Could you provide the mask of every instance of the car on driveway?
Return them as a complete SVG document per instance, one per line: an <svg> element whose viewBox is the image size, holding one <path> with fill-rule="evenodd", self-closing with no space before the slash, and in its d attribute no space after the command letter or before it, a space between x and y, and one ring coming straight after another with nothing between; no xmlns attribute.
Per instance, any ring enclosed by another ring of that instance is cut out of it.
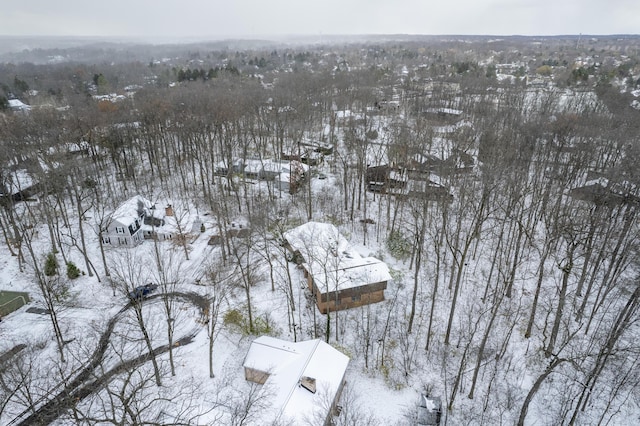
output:
<svg viewBox="0 0 640 426"><path fill-rule="evenodd" d="M138 301L146 298L157 289L158 285L153 283L149 283L142 286L137 287L128 294L129 298L133 300Z"/></svg>

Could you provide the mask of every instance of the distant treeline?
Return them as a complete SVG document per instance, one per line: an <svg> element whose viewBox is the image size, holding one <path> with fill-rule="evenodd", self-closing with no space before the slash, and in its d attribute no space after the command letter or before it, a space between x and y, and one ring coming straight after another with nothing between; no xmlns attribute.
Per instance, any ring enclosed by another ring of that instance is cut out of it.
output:
<svg viewBox="0 0 640 426"><path fill-rule="evenodd" d="M241 74L238 68L232 65L228 65L222 68L220 67L210 68L208 71L202 68L198 69L183 68L176 71L177 82L202 80L204 81L216 78L222 73L228 73L237 76Z"/></svg>

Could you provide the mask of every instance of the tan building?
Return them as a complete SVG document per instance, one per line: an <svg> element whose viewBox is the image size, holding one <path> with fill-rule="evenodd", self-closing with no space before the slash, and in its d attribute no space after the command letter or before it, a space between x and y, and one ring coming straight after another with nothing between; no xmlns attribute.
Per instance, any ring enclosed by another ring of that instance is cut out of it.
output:
<svg viewBox="0 0 640 426"><path fill-rule="evenodd" d="M263 385L264 398L268 403L263 416L264 424L278 423L287 424L332 424L331 418L339 413L339 400L345 384L345 374L349 361L348 357L320 339L298 342L290 342L267 336L261 336L252 342L243 364L246 380Z"/></svg>
<svg viewBox="0 0 640 426"><path fill-rule="evenodd" d="M309 290L311 291L321 313L351 308L382 301L384 300L384 291L391 278L387 264L373 257L361 257L334 225L315 222L309 222L284 233L285 243L295 260L302 265Z"/></svg>

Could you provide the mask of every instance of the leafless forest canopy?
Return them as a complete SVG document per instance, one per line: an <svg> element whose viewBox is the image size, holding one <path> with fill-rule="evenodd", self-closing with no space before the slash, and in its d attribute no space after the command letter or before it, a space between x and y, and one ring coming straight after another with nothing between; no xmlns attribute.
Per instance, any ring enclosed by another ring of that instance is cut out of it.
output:
<svg viewBox="0 0 640 426"><path fill-rule="evenodd" d="M18 417L95 424L200 424L203 420L239 425L258 421L262 395L257 389L208 395L205 404L187 384L167 390L160 385L185 372L174 366L174 325L190 309L203 317L213 360L218 333L257 335L273 330L265 307L251 295L263 288L276 295L289 313L278 325L283 339L323 338L348 353L359 372L384 379L390 392L409 387L441 397L447 424L628 424L640 422L639 264L640 152L640 39L636 37L397 38L306 44L255 42L149 46L105 43L57 49L43 48L3 54L0 66L0 189L3 194L0 216L2 252L16 264L48 311L50 338L58 351L43 364L38 341L6 361L0 357L0 424ZM333 223L352 241L388 263L393 275L383 302L324 315L293 297L297 271L279 243L284 232L310 220ZM135 195L173 200L176 215L198 214L225 230L241 217L251 227L245 240L221 231L222 242L209 252L198 281L203 299L190 303L186 295L194 284L178 266L189 261L193 248L185 229L169 243L145 242L155 253L144 267L119 254L128 250L106 247L102 240L114 208ZM104 329L78 332L64 324L73 282L64 267L71 261L107 294L125 294L148 276L163 286L164 331L153 330L142 304L134 302L125 322L111 324L114 335L124 336L126 326L140 336L111 345L109 359L91 357ZM232 164L269 160L305 160L310 170L294 190L287 191L234 170ZM94 387L63 401L53 416L39 409L89 363L94 363ZM350 389L336 424L378 424L374 416L349 398L366 398L366 390ZM153 352L162 344L167 350L137 363L130 358ZM157 413L161 398L184 402ZM398 424L411 424L413 400ZM24 172L34 188L15 188ZM58 260L60 272L51 271L47 254ZM38 374L45 365L52 379L45 380ZM306 323L300 325L299 311L307 312Z"/></svg>

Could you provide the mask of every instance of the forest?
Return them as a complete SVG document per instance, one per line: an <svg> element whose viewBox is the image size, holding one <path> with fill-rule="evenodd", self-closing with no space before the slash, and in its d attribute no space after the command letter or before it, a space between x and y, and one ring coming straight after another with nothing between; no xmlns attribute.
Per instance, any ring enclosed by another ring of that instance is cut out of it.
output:
<svg viewBox="0 0 640 426"><path fill-rule="evenodd" d="M640 296L637 210L640 206L640 39L617 37L595 39L508 37L497 41L484 38L383 40L301 45L259 43L254 46L87 46L11 54L0 63L0 259L0 291L28 292L31 303L10 313L0 300L0 424L295 424L284 418L265 418L270 393L244 380L241 362L254 338L267 335L294 342L320 339L351 358L338 414L327 425L418 424L419 395L441 398L443 425L526 425L631 424L640 422ZM390 277L381 302L321 313L305 286L306 272L287 251L285 234L307 222L331 223L362 257L372 256L388 264ZM116 210L136 196L152 211L144 241L125 247L114 244ZM130 296L144 283L155 283L152 297ZM313 414L307 424L324 424L326 414ZM40 308L38 319L26 309ZM279 170L267 176L267 164ZM173 226L163 234L165 220Z"/></svg>

